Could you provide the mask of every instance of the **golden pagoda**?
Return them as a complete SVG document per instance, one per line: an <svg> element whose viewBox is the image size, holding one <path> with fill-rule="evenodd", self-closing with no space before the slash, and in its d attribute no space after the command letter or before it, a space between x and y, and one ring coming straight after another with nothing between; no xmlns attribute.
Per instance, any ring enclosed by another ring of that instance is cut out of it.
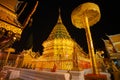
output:
<svg viewBox="0 0 120 80"><path fill-rule="evenodd" d="M71 37L67 31L67 30L63 24L61 18L60 14L57 22L57 23L53 29L51 33L47 39L47 40L42 43L44 44L42 44L44 48L43 52L43 56L46 56L47 59L47 56L49 61L49 56L51 61L51 59L55 60L59 60L59 59L63 60L67 58L68 57L70 59L72 59L73 48L74 44L71 38ZM54 58L51 58L52 57Z"/></svg>
<svg viewBox="0 0 120 80"><path fill-rule="evenodd" d="M62 69L67 69L68 67L66 66L70 65L69 66L70 71L74 66L77 66L78 67L78 63L77 62L79 62L80 58L84 61L85 60L89 62L89 59L87 59L87 55L77 43L72 39L63 23L62 22L61 16L60 13L60 9L59 12L59 17L57 22L51 33L47 39L47 40L42 43L44 44L42 44L44 48L43 51L43 55L46 59L46 61L50 61L52 60L58 62L60 63L58 64L62 64ZM75 64L77 63L77 65Z"/></svg>

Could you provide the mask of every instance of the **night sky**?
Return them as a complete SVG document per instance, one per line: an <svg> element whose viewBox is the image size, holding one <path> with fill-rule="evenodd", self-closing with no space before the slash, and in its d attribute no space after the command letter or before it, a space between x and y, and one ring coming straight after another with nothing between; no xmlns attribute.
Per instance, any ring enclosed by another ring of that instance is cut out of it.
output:
<svg viewBox="0 0 120 80"><path fill-rule="evenodd" d="M95 50L99 49L103 49L104 45L102 39L106 38L106 34L107 35L119 34L120 32L119 28L118 30L120 24L119 20L120 16L119 7L119 2L112 0L53 0L55 1L49 0L39 0L39 4L35 12L32 17L33 21L31 26L27 25L23 31L22 35L21 36L21 40L13 45L13 47L15 47L18 52L23 50L24 49L28 49L32 47L33 49L33 51L42 53L43 48L42 45L43 41L45 41L49 35L53 28L55 26L58 19L58 10L60 7L61 11L61 15L63 24L64 24L72 38L87 52L87 46L86 37L84 29L79 29L74 26L71 21L71 14L74 9L79 5L85 2L93 2L99 5L101 14L101 18L100 21L93 26L91 28L91 32L93 40ZM28 0L28 3L29 5L25 10L19 18L19 20L22 24L22 22L26 17L27 13L31 10L31 6L33 6L35 2L35 0ZM19 47L16 47L17 46Z"/></svg>

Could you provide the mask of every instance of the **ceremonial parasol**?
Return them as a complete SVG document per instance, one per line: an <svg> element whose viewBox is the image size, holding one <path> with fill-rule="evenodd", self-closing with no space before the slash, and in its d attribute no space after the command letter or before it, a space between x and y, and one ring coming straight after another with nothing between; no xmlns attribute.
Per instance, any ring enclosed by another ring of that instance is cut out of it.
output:
<svg viewBox="0 0 120 80"><path fill-rule="evenodd" d="M101 16L99 6L96 4L91 2L87 2L85 3L84 3L75 8L72 12L71 17L72 22L74 26L77 26L75 27L82 29L80 28L84 28L86 33L87 42L88 44L89 54L91 61L92 68L93 70L93 74L97 74L98 72L95 58L94 53L94 49L92 39L90 30L90 26L92 26L97 23L100 19Z"/></svg>

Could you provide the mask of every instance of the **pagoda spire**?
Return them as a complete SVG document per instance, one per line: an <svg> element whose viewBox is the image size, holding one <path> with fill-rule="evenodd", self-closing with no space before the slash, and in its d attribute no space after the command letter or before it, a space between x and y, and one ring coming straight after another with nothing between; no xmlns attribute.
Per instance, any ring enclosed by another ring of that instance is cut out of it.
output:
<svg viewBox="0 0 120 80"><path fill-rule="evenodd" d="M67 39L71 39L71 37L68 32L66 28L62 22L61 14L60 7L59 9L59 13L58 20L55 26L51 32L48 38L47 37L47 42L49 40L53 40L57 38L57 39L60 38L64 39L62 38Z"/></svg>
<svg viewBox="0 0 120 80"><path fill-rule="evenodd" d="M59 7L59 15L57 23L62 23L61 15L61 11Z"/></svg>

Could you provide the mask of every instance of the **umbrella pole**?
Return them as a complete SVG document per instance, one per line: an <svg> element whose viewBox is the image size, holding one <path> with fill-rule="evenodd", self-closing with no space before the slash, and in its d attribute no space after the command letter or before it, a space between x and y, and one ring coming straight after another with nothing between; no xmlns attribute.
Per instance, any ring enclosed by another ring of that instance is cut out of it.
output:
<svg viewBox="0 0 120 80"><path fill-rule="evenodd" d="M93 74L98 74L98 71L96 63L96 61L95 57L96 59L95 55L93 43L92 39L89 25L88 21L88 17L85 15L84 14L85 19L84 17L85 21L85 24L86 28L85 26L86 35L88 46L89 56L91 61L92 71L93 69Z"/></svg>

